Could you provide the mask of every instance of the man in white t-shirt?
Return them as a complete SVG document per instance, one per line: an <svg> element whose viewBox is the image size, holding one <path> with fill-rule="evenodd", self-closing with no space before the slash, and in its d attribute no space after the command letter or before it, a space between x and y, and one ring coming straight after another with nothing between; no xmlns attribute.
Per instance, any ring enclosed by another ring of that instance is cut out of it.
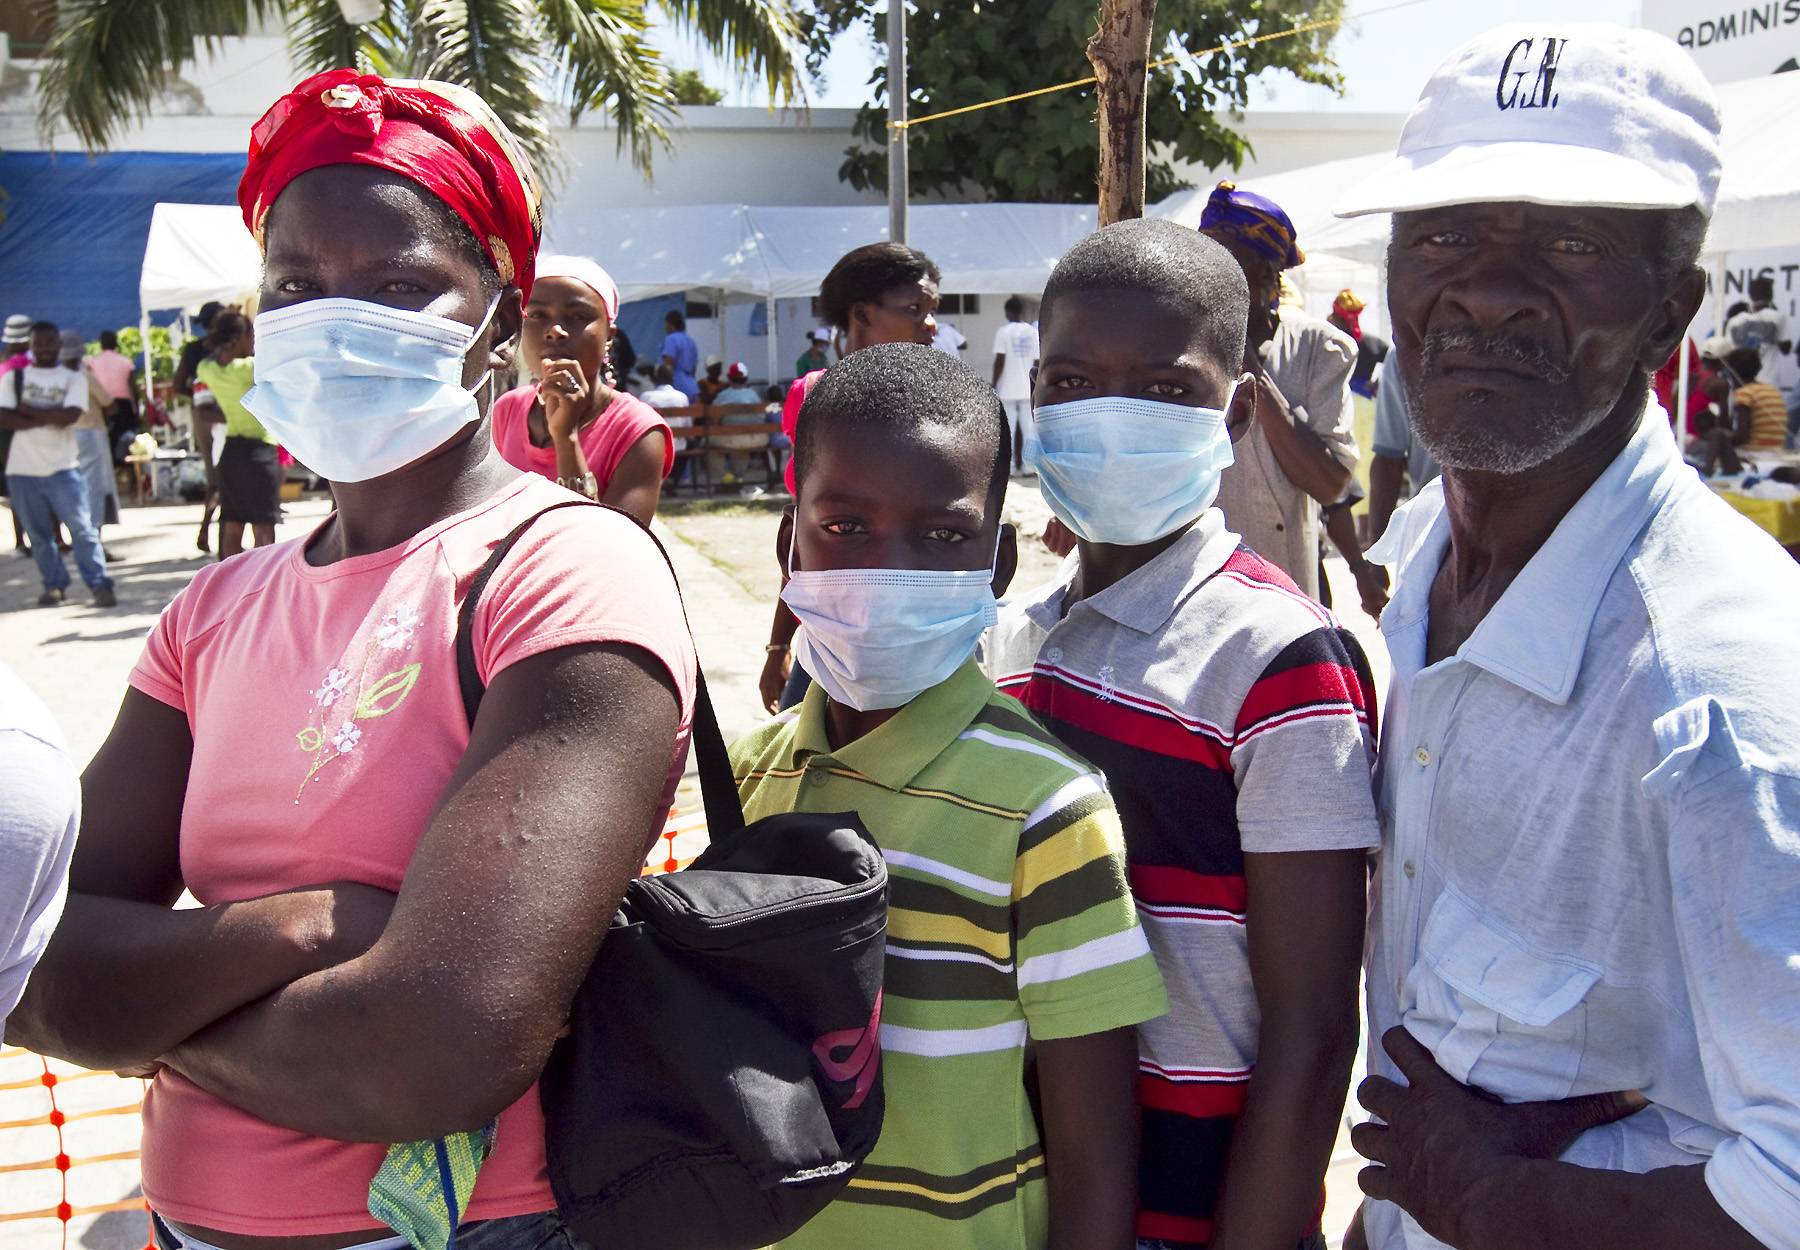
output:
<svg viewBox="0 0 1800 1250"><path fill-rule="evenodd" d="M966 349L968 341L955 325L947 320L940 319L936 323L937 327L932 346L937 350L955 358L960 358L961 353Z"/></svg>
<svg viewBox="0 0 1800 1250"><path fill-rule="evenodd" d="M14 431L5 468L11 505L23 521L44 588L38 602L42 607L62 604L71 577L56 543L56 523L60 519L69 531L77 566L98 607L114 607L116 599L79 467L79 449L74 427L88 406L86 374L60 364L60 331L53 323L40 321L31 328L31 363L0 378L0 426Z"/></svg>
<svg viewBox="0 0 1800 1250"><path fill-rule="evenodd" d="M1003 404L1011 430L1015 471L1022 470L1027 462L1026 455L1027 445L1035 443L1035 429L1031 406L1031 377L1039 358L1039 336L1035 326L1023 320L1024 304L1018 296L1007 299L1004 309L1008 321L996 332L992 383Z"/></svg>
<svg viewBox="0 0 1800 1250"><path fill-rule="evenodd" d="M1793 334L1789 319L1774 303L1774 278L1765 275L1754 278L1747 285L1752 307L1728 319L1722 329L1735 347L1757 349L1762 361L1758 378L1780 390L1789 413L1790 433L1800 424L1800 363L1795 360Z"/></svg>
<svg viewBox="0 0 1800 1250"><path fill-rule="evenodd" d="M17 1004L32 970L47 945L63 911L70 860L80 820L80 781L51 715L34 693L4 666L0 664L0 1034L6 1017Z"/></svg>
<svg viewBox="0 0 1800 1250"><path fill-rule="evenodd" d="M643 402L661 411L690 407L694 404L685 392L674 385L674 371L666 364L657 364L652 373L653 387L645 391L640 397ZM678 460L671 476L672 482L684 481L690 471L686 460ZM692 426L692 418L687 416L669 416L665 418L672 430ZM688 447L688 439L674 437L674 449L678 453Z"/></svg>

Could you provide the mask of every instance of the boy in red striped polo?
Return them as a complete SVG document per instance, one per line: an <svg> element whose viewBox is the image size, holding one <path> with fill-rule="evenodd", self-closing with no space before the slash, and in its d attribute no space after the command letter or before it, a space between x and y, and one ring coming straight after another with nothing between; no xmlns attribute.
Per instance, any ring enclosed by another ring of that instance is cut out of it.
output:
<svg viewBox="0 0 1800 1250"><path fill-rule="evenodd" d="M1138 1233L1141 1246L1321 1247L1322 1186L1357 1044L1357 987L1364 919L1366 851L1379 841L1370 781L1375 711L1369 667L1352 635L1228 530L1213 501L1234 430L1253 418L1256 381L1242 371L1249 306L1242 270L1218 244L1166 221L1134 221L1107 227L1064 256L1043 295L1041 364L1033 386L1039 441L1033 454L1046 502L1081 541L1058 582L1012 603L991 635L985 663L1001 688L1019 697L1054 733L1104 770L1124 824L1132 890L1171 997L1172 1014L1140 1027L1140 1099L1143 1117Z"/></svg>

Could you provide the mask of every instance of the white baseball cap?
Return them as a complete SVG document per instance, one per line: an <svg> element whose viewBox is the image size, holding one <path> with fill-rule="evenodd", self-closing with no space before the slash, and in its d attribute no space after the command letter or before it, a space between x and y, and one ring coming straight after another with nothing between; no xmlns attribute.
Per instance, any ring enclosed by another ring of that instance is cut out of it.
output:
<svg viewBox="0 0 1800 1250"><path fill-rule="evenodd" d="M827 328L819 327L810 332L810 340L816 343L829 344L833 341L833 332Z"/></svg>
<svg viewBox="0 0 1800 1250"><path fill-rule="evenodd" d="M29 342L32 320L24 314L14 314L5 318L3 342L8 345L21 345Z"/></svg>
<svg viewBox="0 0 1800 1250"><path fill-rule="evenodd" d="M1541 23L1500 26L1461 46L1434 71L1404 127L1394 160L1346 194L1334 210L1341 217L1487 202L1645 209L1697 207L1710 219L1721 175L1719 103L1710 85L1689 54L1664 35L1606 23Z"/></svg>

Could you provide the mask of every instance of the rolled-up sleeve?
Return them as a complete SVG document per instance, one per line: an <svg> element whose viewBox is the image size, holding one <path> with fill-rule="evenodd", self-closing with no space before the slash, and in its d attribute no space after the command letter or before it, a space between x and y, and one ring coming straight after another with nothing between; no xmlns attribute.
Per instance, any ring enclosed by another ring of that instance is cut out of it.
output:
<svg viewBox="0 0 1800 1250"><path fill-rule="evenodd" d="M1671 754L1646 782L1676 804L1669 850L1678 934L1706 1081L1721 1126L1729 1135L1705 1166L1709 1188L1725 1212L1770 1250L1800 1250L1800 776L1740 743L1724 708L1709 698L1662 717L1657 728Z"/></svg>

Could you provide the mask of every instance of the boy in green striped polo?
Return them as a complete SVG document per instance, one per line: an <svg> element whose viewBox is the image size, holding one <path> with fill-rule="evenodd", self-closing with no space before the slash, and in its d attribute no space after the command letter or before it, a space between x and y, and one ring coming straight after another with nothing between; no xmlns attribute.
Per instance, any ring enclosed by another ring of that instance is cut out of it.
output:
<svg viewBox="0 0 1800 1250"><path fill-rule="evenodd" d="M896 344L859 351L829 372L808 398L795 451L798 482L784 597L801 621L795 656L816 679L802 704L737 744L731 754L748 818L789 810L858 812L886 855L891 893L881 1037L887 1116L878 1146L839 1200L784 1244L800 1250L1130 1250L1137 1186L1136 1025L1166 1012L1168 1001L1129 896L1120 827L1100 776L992 685L971 657L1016 564L1013 533L999 521L1010 456L1002 409L990 387L963 364L922 345Z"/></svg>

